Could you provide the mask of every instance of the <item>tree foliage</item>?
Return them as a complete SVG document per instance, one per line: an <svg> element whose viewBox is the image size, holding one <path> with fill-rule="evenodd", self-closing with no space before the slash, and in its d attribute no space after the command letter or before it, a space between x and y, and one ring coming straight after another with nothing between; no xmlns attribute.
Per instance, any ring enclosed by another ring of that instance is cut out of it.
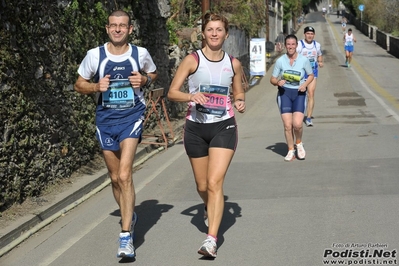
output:
<svg viewBox="0 0 399 266"><path fill-rule="evenodd" d="M212 0L210 9L214 12L220 13L228 17L230 23L246 31L251 36L256 36L264 24L266 16L266 8L264 0L232 0L228 1L222 0ZM184 27L195 27L201 18L201 0L171 0L171 12L172 14L168 21L168 27L176 31ZM173 30L171 30L172 36L173 34Z"/></svg>
<svg viewBox="0 0 399 266"><path fill-rule="evenodd" d="M213 11L226 15L231 23L235 25L240 28L244 29L250 36L256 37L261 29L265 25L266 15L266 8L264 0L233 0L229 1L221 0L212 0L212 5L211 7Z"/></svg>
<svg viewBox="0 0 399 266"><path fill-rule="evenodd" d="M361 11L357 8L362 3L365 7L363 13L362 19L366 22L373 25L377 26L381 30L385 32L390 33L396 36L399 36L399 0L341 0L344 5L349 12L356 15L359 19L361 16Z"/></svg>

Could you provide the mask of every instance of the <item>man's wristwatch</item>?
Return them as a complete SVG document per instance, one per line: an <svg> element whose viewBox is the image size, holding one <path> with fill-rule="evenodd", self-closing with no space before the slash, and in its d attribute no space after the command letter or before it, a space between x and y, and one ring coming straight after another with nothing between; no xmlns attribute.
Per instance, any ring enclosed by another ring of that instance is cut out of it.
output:
<svg viewBox="0 0 399 266"><path fill-rule="evenodd" d="M145 86L146 87L148 88L151 84L152 83L152 79L148 74L147 76L147 80Z"/></svg>

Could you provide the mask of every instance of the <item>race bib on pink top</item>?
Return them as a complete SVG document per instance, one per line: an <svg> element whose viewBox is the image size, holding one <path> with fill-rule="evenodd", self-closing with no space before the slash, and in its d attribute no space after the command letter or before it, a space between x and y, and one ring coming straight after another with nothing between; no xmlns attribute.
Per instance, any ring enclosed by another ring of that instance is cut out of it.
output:
<svg viewBox="0 0 399 266"><path fill-rule="evenodd" d="M196 104L196 110L203 113L221 116L225 114L227 109L227 100L229 96L229 86L211 85L199 84L199 93L203 93L207 98L208 96L209 100L205 105Z"/></svg>

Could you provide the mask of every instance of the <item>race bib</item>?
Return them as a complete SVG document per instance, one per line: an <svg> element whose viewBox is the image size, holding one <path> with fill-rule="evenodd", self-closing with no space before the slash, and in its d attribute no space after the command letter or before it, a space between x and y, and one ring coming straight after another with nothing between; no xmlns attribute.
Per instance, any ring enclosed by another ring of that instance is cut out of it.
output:
<svg viewBox="0 0 399 266"><path fill-rule="evenodd" d="M227 107L227 101L229 94L229 86L209 85L199 84L199 92L203 94L210 99L205 105L196 104L196 110L200 112L213 115L222 116L226 113Z"/></svg>
<svg viewBox="0 0 399 266"><path fill-rule="evenodd" d="M107 91L102 93L102 106L106 108L121 109L130 108L134 106L134 92L132 87L128 79L117 79L115 80L110 80L110 85Z"/></svg>
<svg viewBox="0 0 399 266"><path fill-rule="evenodd" d="M346 46L353 46L353 42L351 41L347 41L346 44Z"/></svg>
<svg viewBox="0 0 399 266"><path fill-rule="evenodd" d="M312 69L315 69L316 67L316 62L314 58L309 58L310 63L312 67Z"/></svg>
<svg viewBox="0 0 399 266"><path fill-rule="evenodd" d="M300 84L301 76L301 72L299 71L289 70L285 70L282 75L283 79L286 80L286 83L295 86L299 86Z"/></svg>

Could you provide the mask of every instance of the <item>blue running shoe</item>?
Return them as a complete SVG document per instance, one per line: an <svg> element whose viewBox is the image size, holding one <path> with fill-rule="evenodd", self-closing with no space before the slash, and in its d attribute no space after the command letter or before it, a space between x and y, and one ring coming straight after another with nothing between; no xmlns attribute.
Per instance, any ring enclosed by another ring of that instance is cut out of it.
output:
<svg viewBox="0 0 399 266"><path fill-rule="evenodd" d="M120 233L119 236L119 246L117 254L117 257L123 258L125 257L134 258L135 256L135 249L133 245L133 239L130 233L128 232L126 233Z"/></svg>
<svg viewBox="0 0 399 266"><path fill-rule="evenodd" d="M313 124L311 118L306 118L305 123L307 127L313 126Z"/></svg>

